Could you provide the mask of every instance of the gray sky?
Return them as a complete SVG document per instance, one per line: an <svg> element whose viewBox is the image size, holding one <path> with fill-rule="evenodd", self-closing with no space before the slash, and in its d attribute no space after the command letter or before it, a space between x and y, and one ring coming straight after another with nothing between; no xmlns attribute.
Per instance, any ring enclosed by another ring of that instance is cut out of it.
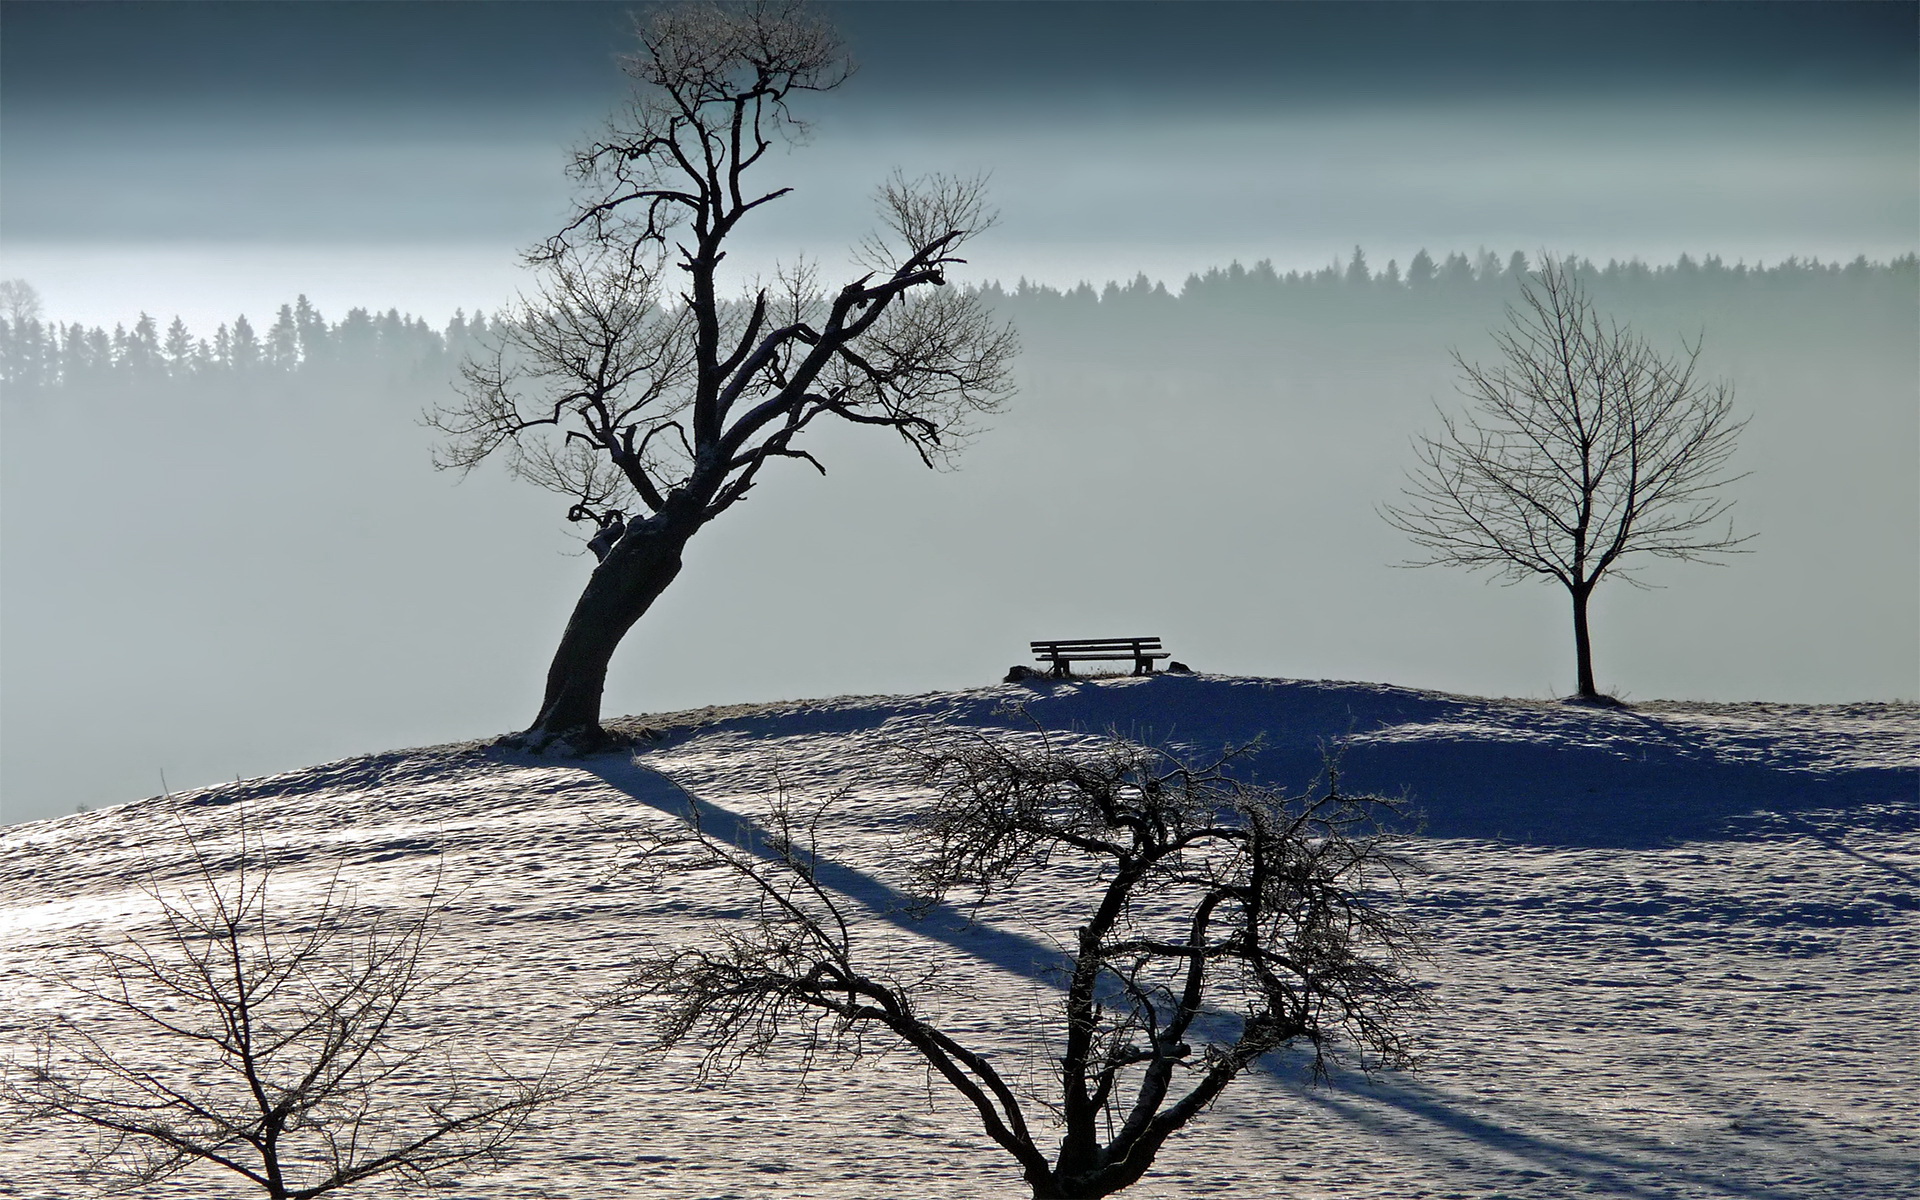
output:
<svg viewBox="0 0 1920 1200"><path fill-rule="evenodd" d="M1363 244L1376 268L1417 251L1547 249L1596 257L1893 258L1920 243L1915 6L1907 4L913 4L834 5L861 72L814 106L816 137L775 168L798 189L734 247L743 273L803 251L832 268L866 226L869 191L890 169L990 172L1003 224L977 245L974 279L1181 278L1234 259L1315 268ZM928 475L882 440L835 433L818 448L833 475L786 474L698 539L681 578L615 659L608 709L641 711L754 699L963 686L996 678L1033 637L1157 632L1203 669L1367 679L1488 694L1557 695L1571 689L1559 596L1390 566L1407 548L1372 512L1396 488L1408 438L1452 392L1446 344L1400 346L1393 363L1276 360L1258 344L1162 364L1023 362L1023 394L952 474ZM459 486L427 469L419 396L269 398L238 412L116 414L102 437L87 413L6 411L2 819L10 821L177 788L401 745L498 733L522 723L585 568L547 496L483 471ZM300 292L336 320L354 304L445 319L455 307L495 309L524 279L514 255L565 212L564 155L621 95L622 7L594 4L8 3L0 6L0 275L32 281L53 318L105 324L181 314L200 335L243 311L259 325ZM1763 535L1753 556L1601 598L1601 683L1645 696L1804 700L1914 697L1916 576L1913 354L1860 362L1837 333L1753 349L1709 339L1709 358L1755 414L1739 510Z"/></svg>
<svg viewBox="0 0 1920 1200"><path fill-rule="evenodd" d="M1312 268L1363 243L1376 263L1430 251L1551 247L1596 258L1716 253L1727 259L1891 257L1913 247L1917 225L1914 7L1900 4L994 4L897 3L835 6L862 70L847 87L812 104L818 138L789 164L796 193L753 231L745 250L833 259L864 227L868 189L886 166L990 172L1005 222L976 258L979 276L1070 283L1147 273L1170 282L1235 258ZM563 157L619 96L624 7L595 4L80 4L7 3L4 7L0 269L35 282L56 315L106 324L144 308L203 328L244 309L257 315L303 290L325 309L398 306L441 320L457 306L496 306L521 280L512 252L547 232L566 204Z"/></svg>

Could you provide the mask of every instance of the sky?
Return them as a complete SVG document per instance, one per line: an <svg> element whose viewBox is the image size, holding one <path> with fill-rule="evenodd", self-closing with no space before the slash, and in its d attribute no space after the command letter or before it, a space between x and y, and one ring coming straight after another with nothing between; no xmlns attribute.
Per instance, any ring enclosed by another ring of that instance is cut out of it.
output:
<svg viewBox="0 0 1920 1200"><path fill-rule="evenodd" d="M813 138L771 167L795 188L732 248L743 275L805 253L829 272L868 226L871 190L891 169L987 173L1001 216L961 281L1181 279L1234 260L1313 269L1364 245L1371 263L1485 247L1667 261L1682 252L1744 261L1886 259L1920 249L1919 9L1909 4L1136 4L827 4L861 67L845 88L812 100ZM614 661L607 709L632 712L824 694L942 689L997 678L1030 637L1155 633L1202 669L1369 680L1493 695L1557 696L1571 690L1560 597L1390 566L1407 552L1373 510L1393 496L1409 436L1452 391L1446 345L1406 346L1375 371L1268 362L1259 345L1159 364L1023 361L1020 396L953 473L931 475L882 440L829 432L819 447L833 474L785 476L700 536L680 578ZM4 411L0 563L0 820L14 821L373 750L503 732L524 722L585 567L548 498L485 470L459 484L430 470L420 397L302 397L287 409L267 397L240 413ZM53 319L105 325L181 315L200 336L243 311L259 326L300 293L335 320L357 305L445 320L458 308L496 310L529 281L516 256L567 214L566 156L623 96L626 7L588 3L6 3L0 4L0 278L28 279ZM1851 363L1837 339L1731 359L1709 338L1708 360L1756 415L1738 510L1764 537L1737 564L1602 597L1601 685L1647 696L1815 701L1916 698L1915 397L1910 360Z"/></svg>
<svg viewBox="0 0 1920 1200"><path fill-rule="evenodd" d="M1316 268L1364 243L1373 262L1486 246L1669 260L1682 251L1738 259L1894 257L1915 243L1915 7L1906 4L1684 3L921 3L828 4L861 67L852 83L809 106L817 134L787 165L796 189L742 249L831 260L863 231L877 167L988 173L1004 220L974 262L981 277L1069 284L1146 274L1170 282L1234 259ZM565 156L621 97L628 6L591 3L9 3L0 10L0 272L31 281L59 317L109 325L146 309L204 330L242 310L258 316L303 291L325 310L395 306L441 321L457 307L494 309L524 282L515 256L566 212Z"/></svg>

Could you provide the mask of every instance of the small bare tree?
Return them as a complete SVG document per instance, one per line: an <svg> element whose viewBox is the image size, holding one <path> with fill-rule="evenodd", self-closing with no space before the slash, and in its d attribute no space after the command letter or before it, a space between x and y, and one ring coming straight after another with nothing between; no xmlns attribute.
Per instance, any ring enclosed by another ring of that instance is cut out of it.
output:
<svg viewBox="0 0 1920 1200"><path fill-rule="evenodd" d="M24 279L0 279L0 318L18 331L30 321L38 321L42 315L41 301L36 289Z"/></svg>
<svg viewBox="0 0 1920 1200"><path fill-rule="evenodd" d="M956 446L973 415L995 409L1010 391L1007 368L1016 343L976 297L943 287L965 240L991 223L979 181L893 178L878 192L883 228L855 251L865 271L836 291L821 290L810 267L788 267L735 303L724 296L719 267L741 222L791 189L754 183L770 149L806 129L787 106L795 94L835 88L852 68L832 31L789 0L744 5L674 4L656 8L639 26L640 51L625 63L637 93L603 138L577 153L573 167L586 192L570 224L528 256L546 279L541 291L510 316L495 356L468 366L462 400L430 416L447 438L438 465L465 470L500 452L518 474L569 499L568 519L594 522L597 564L560 639L537 717L520 741L535 749L559 740L584 749L604 742L599 709L608 663L619 642L677 575L687 539L750 492L769 460L791 457L825 469L800 443L806 429L821 417L894 429L930 466Z"/></svg>
<svg viewBox="0 0 1920 1200"><path fill-rule="evenodd" d="M60 977L77 998L100 1006L100 1015L58 1019L44 1031L34 1062L10 1067L0 1097L28 1119L57 1119L87 1127L97 1136L79 1165L82 1179L105 1186L152 1184L196 1163L209 1163L246 1178L273 1200L305 1200L381 1178L424 1184L502 1162L507 1145L541 1109L578 1090L584 1079L518 1075L490 1059L452 1050L457 1034L419 1029L417 1004L457 981L433 973L425 955L444 898L436 883L414 914L393 920L362 907L336 871L315 897L289 904L270 886L275 873L269 853L244 827L226 852L190 837L193 871L185 888L169 887L151 870L141 887L159 908L156 932L92 945L90 969Z"/></svg>
<svg viewBox="0 0 1920 1200"><path fill-rule="evenodd" d="M1055 1045L1051 1086L1041 1092L943 1030L921 1007L938 983L925 973L905 981L879 973L857 953L858 930L844 902L820 882L811 835L818 819L797 819L783 796L757 845L694 827L688 836L702 859L735 875L759 901L746 920L710 931L702 942L644 959L613 1002L653 1004L655 1046L701 1043L706 1071L722 1073L784 1046L809 1056L883 1032L905 1044L974 1109L988 1136L1017 1161L1035 1198L1102 1198L1141 1179L1170 1135L1194 1119L1262 1055L1299 1043L1310 1049L1316 1076L1343 1046L1357 1047L1368 1065L1405 1065L1407 1025L1426 1005L1406 966L1418 952L1410 923L1385 904L1407 866L1378 822L1388 802L1340 793L1332 775L1318 798L1300 798L1233 780L1223 760L1200 768L1116 739L1070 753L1041 736L1037 744L1004 737L953 737L918 761L942 794L910 838L923 910L961 891L989 906L1012 879L1040 870L1081 901L1038 915L1061 923L1061 1025L1041 1035ZM978 997L967 1000L969 1024L979 1024Z"/></svg>
<svg viewBox="0 0 1920 1200"><path fill-rule="evenodd" d="M1700 341L1669 358L1620 324L1603 319L1570 264L1547 257L1523 289L1523 307L1508 310L1509 327L1492 335L1504 362L1485 368L1454 354L1472 410L1458 418L1442 413L1443 433L1416 439L1418 459L1403 505L1384 507L1383 517L1430 553L1410 566L1449 565L1492 570L1508 582L1544 575L1567 589L1572 602L1578 697L1607 702L1595 686L1588 615L1589 599L1600 579L1611 574L1639 583L1630 572L1636 557L1701 560L1737 550L1747 537L1734 537L1722 486L1740 477L1725 474L1744 421L1734 419L1731 385L1697 378Z"/></svg>

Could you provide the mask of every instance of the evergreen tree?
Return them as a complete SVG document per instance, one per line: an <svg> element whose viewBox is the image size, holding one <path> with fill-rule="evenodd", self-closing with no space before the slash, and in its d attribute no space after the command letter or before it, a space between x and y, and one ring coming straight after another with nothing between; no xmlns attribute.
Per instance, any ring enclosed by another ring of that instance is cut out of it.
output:
<svg viewBox="0 0 1920 1200"><path fill-rule="evenodd" d="M167 367L171 374L183 375L189 372L194 351L194 342L189 331L180 317L176 315L170 323L162 349Z"/></svg>
<svg viewBox="0 0 1920 1200"><path fill-rule="evenodd" d="M290 371L297 367L299 360L299 340L293 307L283 304L279 309L275 321L268 334L264 349L264 357L267 365L277 370Z"/></svg>
<svg viewBox="0 0 1920 1200"><path fill-rule="evenodd" d="M330 336L335 359L346 366L362 366L375 359L378 347L375 329L370 314L363 308L350 308L345 318L332 331Z"/></svg>
<svg viewBox="0 0 1920 1200"><path fill-rule="evenodd" d="M37 318L0 314L0 381L10 386L32 387L47 382L46 373L50 359L48 334Z"/></svg>
<svg viewBox="0 0 1920 1200"><path fill-rule="evenodd" d="M24 322L16 322L0 314L0 383L11 385L21 382L18 377L24 360Z"/></svg>
<svg viewBox="0 0 1920 1200"><path fill-rule="evenodd" d="M374 333L379 357L388 361L400 361L408 357L410 329L395 308L391 308L374 319Z"/></svg>
<svg viewBox="0 0 1920 1200"><path fill-rule="evenodd" d="M260 364L261 351L258 339L248 319L242 314L234 320L230 355L233 368L239 372L251 371Z"/></svg>
<svg viewBox="0 0 1920 1200"><path fill-rule="evenodd" d="M156 372L161 362L161 352L157 323L148 313L141 312L129 339L130 366L136 374L149 375Z"/></svg>
<svg viewBox="0 0 1920 1200"><path fill-rule="evenodd" d="M293 314L301 363L306 365L325 360L330 349L327 323L321 315L311 304L305 294L297 296Z"/></svg>
<svg viewBox="0 0 1920 1200"><path fill-rule="evenodd" d="M71 328L75 344L75 358L81 374L97 377L104 375L112 369L114 362L114 343L102 327L84 328L76 323ZM124 341L124 331L117 329L117 333Z"/></svg>
<svg viewBox="0 0 1920 1200"><path fill-rule="evenodd" d="M1407 281L1410 287L1424 288L1433 283L1436 277L1435 263L1426 250L1422 247L1410 262L1407 271Z"/></svg>
<svg viewBox="0 0 1920 1200"><path fill-rule="evenodd" d="M11 386L35 387L56 382L59 368L58 327L41 325L42 308L37 291L24 279L0 280L0 380Z"/></svg>
<svg viewBox="0 0 1920 1200"><path fill-rule="evenodd" d="M1357 243L1345 274L1346 282L1351 285L1365 285L1372 281L1363 249Z"/></svg>
<svg viewBox="0 0 1920 1200"><path fill-rule="evenodd" d="M446 328L444 335L444 344L449 355L456 357L464 355L470 343L464 311L457 307Z"/></svg>

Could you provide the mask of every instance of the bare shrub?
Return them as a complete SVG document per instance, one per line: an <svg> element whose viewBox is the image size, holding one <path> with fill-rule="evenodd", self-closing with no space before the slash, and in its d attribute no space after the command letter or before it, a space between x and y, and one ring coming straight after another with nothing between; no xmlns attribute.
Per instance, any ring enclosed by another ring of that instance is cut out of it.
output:
<svg viewBox="0 0 1920 1200"><path fill-rule="evenodd" d="M988 1137L1016 1160L1036 1199L1108 1196L1142 1178L1169 1136L1200 1115L1232 1081L1271 1051L1305 1046L1317 1075L1345 1048L1372 1066L1408 1063L1407 1028L1427 1006L1407 967L1418 951L1411 925L1389 905L1407 866L1382 824L1390 802L1342 793L1332 772L1319 796L1294 796L1234 779L1225 759L1198 766L1116 739L1071 751L1048 739L952 735L916 757L920 777L941 792L900 850L912 856L920 912L960 895L989 912L1001 888L1034 871L1085 888L1051 908L1062 927L1057 1020L1034 1032L1050 1045L1051 1081L1029 1082L944 1031L923 1002L940 991L932 970L901 978L863 957L855 909L823 882L816 835L827 805L802 811L783 793L754 837L692 826L658 844L730 874L750 900L745 918L705 930L699 941L642 959L612 1003L646 1008L656 1049L698 1044L708 1073L724 1075L758 1055L855 1051L875 1035L909 1048L975 1111ZM981 1000L944 994L977 1018Z"/></svg>
<svg viewBox="0 0 1920 1200"><path fill-rule="evenodd" d="M152 1184L196 1164L214 1164L251 1182L273 1200L304 1200L375 1180L425 1185L501 1163L512 1139L544 1108L580 1090L586 1077L516 1073L491 1057L459 1048L463 1035L422 1025L422 1004L460 985L460 976L437 974L426 954L446 898L436 877L415 910L397 917L363 905L337 868L313 897L288 897L267 847L243 822L232 839L189 838L192 866L185 886L170 885L151 867L140 886L159 911L155 929L89 945L86 966L57 977L77 1000L98 1006L99 1015L63 1016L45 1027L33 1061L9 1066L0 1097L23 1117L76 1123L96 1135L78 1167L84 1181L106 1187Z"/></svg>

